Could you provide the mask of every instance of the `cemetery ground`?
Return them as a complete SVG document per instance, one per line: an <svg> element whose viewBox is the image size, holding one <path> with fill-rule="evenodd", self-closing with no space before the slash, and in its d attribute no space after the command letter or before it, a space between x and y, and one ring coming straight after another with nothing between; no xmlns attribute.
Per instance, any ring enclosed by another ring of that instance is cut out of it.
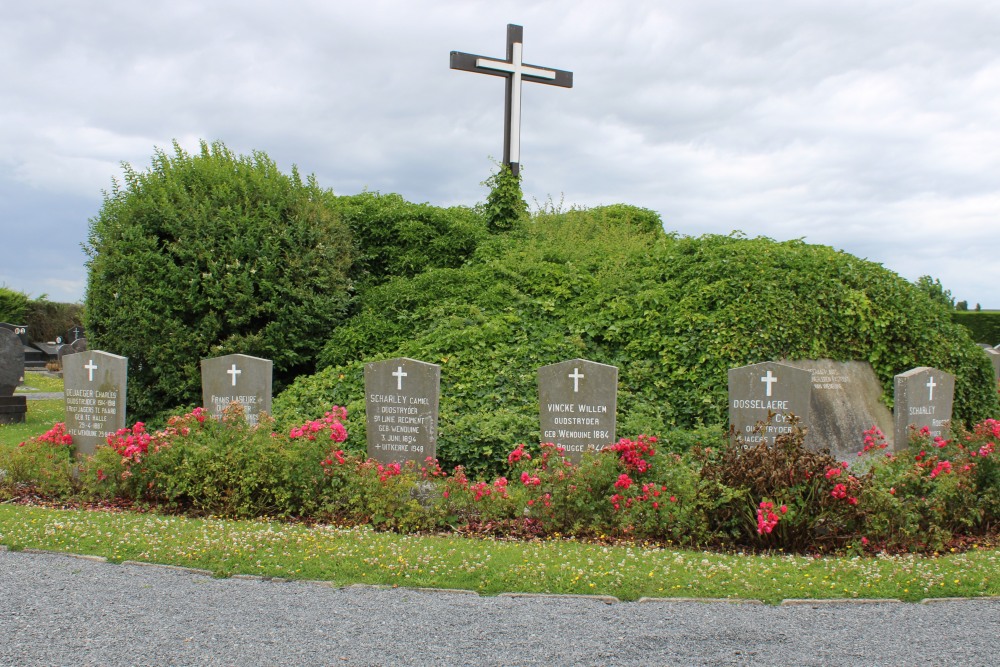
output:
<svg viewBox="0 0 1000 667"><path fill-rule="evenodd" d="M481 534L471 537L426 530L410 534L376 531L367 526L341 526L299 521L245 520L188 517L160 512L155 506L116 501L93 502L41 497L27 493L0 502L0 544L11 550L34 549L104 557L112 562L140 561L207 570L216 576L251 575L267 578L326 581L338 586L356 584L472 590L486 596L504 593L551 593L613 596L624 601L646 597L741 599L777 603L784 599L886 598L913 601L929 598L1000 596L1000 544L988 537L960 539L943 544L937 552L919 554L870 550L853 544L835 554L784 554L780 550L712 551L683 549L665 540L653 541L598 534L576 540L556 533L519 539ZM0 456L63 418L62 400L33 400L26 424L0 426ZM59 391L58 381L29 374L28 385L38 391Z"/></svg>

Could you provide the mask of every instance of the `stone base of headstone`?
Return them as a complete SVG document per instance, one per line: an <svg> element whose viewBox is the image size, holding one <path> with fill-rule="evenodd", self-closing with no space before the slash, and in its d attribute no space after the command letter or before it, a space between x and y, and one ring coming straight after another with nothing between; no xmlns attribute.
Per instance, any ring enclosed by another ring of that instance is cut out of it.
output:
<svg viewBox="0 0 1000 667"><path fill-rule="evenodd" d="M0 424L13 424L25 422L27 410L27 404L26 397L22 396L13 396L11 397L0 397Z"/></svg>

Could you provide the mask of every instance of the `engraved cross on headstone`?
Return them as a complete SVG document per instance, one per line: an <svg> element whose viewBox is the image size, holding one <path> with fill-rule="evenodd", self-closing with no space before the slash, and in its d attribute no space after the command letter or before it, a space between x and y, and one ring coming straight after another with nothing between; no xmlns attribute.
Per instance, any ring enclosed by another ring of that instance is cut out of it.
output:
<svg viewBox="0 0 1000 667"><path fill-rule="evenodd" d="M573 379L574 383L574 393L578 393L579 389L579 380L585 377L585 375L580 373L578 368L574 368L574 372L568 375L568 377Z"/></svg>
<svg viewBox="0 0 1000 667"><path fill-rule="evenodd" d="M234 387L236 386L237 376L242 373L242 370L238 369L235 363L233 363L230 369L225 372L231 375L232 379L232 386Z"/></svg>
<svg viewBox="0 0 1000 667"><path fill-rule="evenodd" d="M527 64L522 62L523 34L522 26L507 24L507 50L506 61L472 54L453 51L450 54L450 68L455 69L504 77L506 81L505 108L504 151L503 164L509 166L514 176L519 175L519 143L521 100L521 81L540 83L562 87L571 88L573 84L573 72L541 67Z"/></svg>
<svg viewBox="0 0 1000 667"><path fill-rule="evenodd" d="M93 382L93 374L95 370L99 367L94 363L92 359L88 360L88 364L83 367L88 370L88 381Z"/></svg>
<svg viewBox="0 0 1000 667"><path fill-rule="evenodd" d="M766 397L772 397L772 384L778 381L778 378L773 375L771 370L768 370L765 376L760 377L761 382L766 383Z"/></svg>
<svg viewBox="0 0 1000 667"><path fill-rule="evenodd" d="M397 378L397 390L402 390L402 378L408 376L408 373L404 372L401 366L399 366L396 371L392 372L391 375Z"/></svg>

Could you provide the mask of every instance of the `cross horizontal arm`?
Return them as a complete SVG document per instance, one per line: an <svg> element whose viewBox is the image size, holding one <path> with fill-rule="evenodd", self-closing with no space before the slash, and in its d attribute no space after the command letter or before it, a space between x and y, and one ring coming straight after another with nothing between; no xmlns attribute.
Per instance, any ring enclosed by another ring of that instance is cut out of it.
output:
<svg viewBox="0 0 1000 667"><path fill-rule="evenodd" d="M467 53L452 51L450 55L450 68L454 69L503 77L511 76L512 64L506 61ZM573 76L572 72L531 65L524 63L522 67L522 79L526 81L568 88L573 88ZM531 69L546 73L543 77L531 74ZM490 67L487 63L496 63L496 67ZM479 65L481 61L488 66Z"/></svg>

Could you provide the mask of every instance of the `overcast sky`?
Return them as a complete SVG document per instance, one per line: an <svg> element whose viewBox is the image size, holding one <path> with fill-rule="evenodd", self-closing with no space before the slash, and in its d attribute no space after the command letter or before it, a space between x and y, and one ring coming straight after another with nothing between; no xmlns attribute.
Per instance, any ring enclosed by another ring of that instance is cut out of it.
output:
<svg viewBox="0 0 1000 667"><path fill-rule="evenodd" d="M523 86L521 160L527 201L587 206L623 202L657 210L669 230L690 234L741 232L829 245L882 264L908 279L933 275L958 299L1000 309L1000 3L996 0L758 0L595 2L366 0L117 1L3 2L0 26L0 285L59 301L82 301L87 282L81 245L122 162L148 169L153 151L177 141L195 151L200 139L222 141L238 154L262 149L287 172L293 164L339 194L394 191L415 202L472 205L485 198L484 181L502 156L503 82L499 78L448 69L451 49L504 58L506 23L524 25L524 62L573 71L572 90L528 83Z"/></svg>

